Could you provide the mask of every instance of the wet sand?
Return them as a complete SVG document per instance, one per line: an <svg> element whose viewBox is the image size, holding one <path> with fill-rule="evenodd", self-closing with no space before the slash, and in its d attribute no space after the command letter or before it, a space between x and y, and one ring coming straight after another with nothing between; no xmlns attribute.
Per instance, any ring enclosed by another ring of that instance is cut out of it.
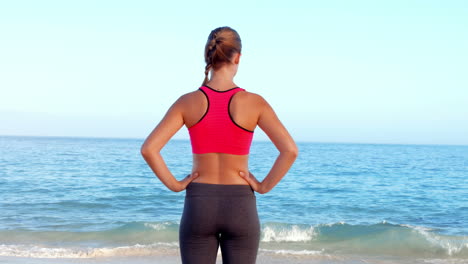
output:
<svg viewBox="0 0 468 264"><path fill-rule="evenodd" d="M179 255L166 255L145 256L113 257L79 258L39 258L17 257L0 257L0 264L22 264L26 263L31 264L131 264L135 263L142 264L180 264L181 262ZM403 264L436 263L422 259L416 260L389 258L368 257L350 256L346 257L326 256L301 256L259 253L256 264L370 264ZM443 260L438 263L463 263L456 260ZM222 264L221 256L218 256L216 264Z"/></svg>

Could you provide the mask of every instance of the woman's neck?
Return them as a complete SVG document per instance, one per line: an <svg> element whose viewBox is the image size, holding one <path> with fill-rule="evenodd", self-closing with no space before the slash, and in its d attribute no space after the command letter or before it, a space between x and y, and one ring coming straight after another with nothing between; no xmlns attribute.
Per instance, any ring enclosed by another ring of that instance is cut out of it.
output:
<svg viewBox="0 0 468 264"><path fill-rule="evenodd" d="M213 88L219 90L226 90L237 86L234 82L233 80L236 73L236 69L228 69L231 67L222 67L222 68L216 71L211 71L211 77L207 84L208 85Z"/></svg>

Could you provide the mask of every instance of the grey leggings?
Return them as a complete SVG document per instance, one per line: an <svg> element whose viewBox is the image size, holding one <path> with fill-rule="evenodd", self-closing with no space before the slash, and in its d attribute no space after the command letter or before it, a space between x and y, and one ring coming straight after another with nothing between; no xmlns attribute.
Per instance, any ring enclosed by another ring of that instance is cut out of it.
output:
<svg viewBox="0 0 468 264"><path fill-rule="evenodd" d="M254 264L257 256L260 234L260 225L256 205L256 198L253 191L249 185L229 185L209 184L192 182L187 187L183 214L181 220L179 233L180 251L183 264L215 264L219 245L221 249L223 264Z"/></svg>

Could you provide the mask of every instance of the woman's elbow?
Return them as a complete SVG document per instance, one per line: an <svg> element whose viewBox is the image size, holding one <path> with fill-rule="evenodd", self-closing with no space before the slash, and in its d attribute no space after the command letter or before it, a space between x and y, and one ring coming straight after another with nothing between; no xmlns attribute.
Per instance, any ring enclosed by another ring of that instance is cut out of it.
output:
<svg viewBox="0 0 468 264"><path fill-rule="evenodd" d="M288 147L281 151L280 152L290 157L295 160L297 157L299 153L299 151L296 145L295 144Z"/></svg>
<svg viewBox="0 0 468 264"><path fill-rule="evenodd" d="M144 155L144 157L149 155L151 151L150 152L150 148L143 144L140 149L140 152L143 157Z"/></svg>
<svg viewBox="0 0 468 264"><path fill-rule="evenodd" d="M155 144L151 144L145 143L141 146L140 151L141 155L145 157L150 155L154 155L154 154L162 152L161 151L161 147Z"/></svg>
<svg viewBox="0 0 468 264"><path fill-rule="evenodd" d="M294 146L290 151L292 157L293 156L294 159L296 159L299 153L299 151L297 147L298 146Z"/></svg>

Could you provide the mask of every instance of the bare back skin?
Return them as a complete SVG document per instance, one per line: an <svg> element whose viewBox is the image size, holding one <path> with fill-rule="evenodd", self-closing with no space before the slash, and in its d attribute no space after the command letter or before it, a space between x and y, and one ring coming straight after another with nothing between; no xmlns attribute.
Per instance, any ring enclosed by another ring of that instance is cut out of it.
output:
<svg viewBox="0 0 468 264"><path fill-rule="evenodd" d="M141 154L154 173L169 190L179 192L187 189L186 201L180 227L181 255L184 263L215 263L218 245L221 249L224 262L241 263L255 263L260 234L260 226L253 191L263 194L273 189L286 174L299 154L296 144L271 107L261 96L245 91L233 93L228 110L232 120L236 125L253 132L257 127L264 131L279 152L268 173L259 180L250 172L248 164L249 155L238 155L223 153L215 153L193 154L192 172L179 181L171 172L160 153L165 144L184 126L190 128L198 123L207 114L209 103L207 98L200 89L183 95L176 100L159 123L146 139L141 148ZM202 85L221 92L238 86L233 82L240 63L242 41L236 31L228 27L220 27L210 32L205 49L205 78ZM223 230L216 228L220 222L205 221L209 218L213 218L234 209L238 210L236 214L244 220L230 226L231 219L221 219ZM195 193L201 196L214 193L224 193L216 199L192 199L200 196L190 197ZM227 199L223 195L229 195L233 190L242 191L244 195L237 195ZM228 132L231 140L243 139L238 135ZM222 209L207 213L207 207L218 207ZM209 130L208 133L226 133L220 126L218 131ZM194 142L199 143L219 145L215 142ZM208 201L214 201L215 206L209 205ZM219 124L208 129L218 128ZM198 133L207 133L206 129ZM199 184L190 185L192 181ZM233 153L248 153L247 151ZM206 232L198 230L212 230ZM250 197L242 200L241 197ZM207 77L211 72L211 78Z"/></svg>
<svg viewBox="0 0 468 264"><path fill-rule="evenodd" d="M292 165L298 154L297 146L289 133L280 121L271 107L264 98L259 95L245 91L241 91L234 94L231 102L229 111L235 123L248 130L253 131L257 126L264 131L278 150L279 154L267 175L260 181L248 170L248 155L237 155L222 153L193 154L193 163L192 172L180 181L171 173L160 152L164 146L180 128L184 125L188 128L196 124L207 111L208 103L206 98L201 91L197 90L181 96L169 109L164 117L147 138L141 148L141 154L155 174L170 190L178 192L184 190L191 181L212 184L241 185L250 185L254 191L262 194L271 190L283 177ZM232 58L231 63L226 64L218 70L212 72L212 77L205 85L219 91L224 91L238 86L233 82L239 63L240 53L236 53Z"/></svg>
<svg viewBox="0 0 468 264"><path fill-rule="evenodd" d="M193 154L193 172L198 172L199 176L192 181L196 182L214 184L224 184L247 185L249 183L239 176L239 171L248 171L248 161L249 155L238 155L222 153L208 153L204 154ZM229 111L234 121L242 127L252 131L256 128L262 103L258 95L244 91L235 94L231 102ZM201 91L197 90L184 96L184 105L187 110L183 112L184 124L188 128L196 124L207 111L208 103L206 97Z"/></svg>

